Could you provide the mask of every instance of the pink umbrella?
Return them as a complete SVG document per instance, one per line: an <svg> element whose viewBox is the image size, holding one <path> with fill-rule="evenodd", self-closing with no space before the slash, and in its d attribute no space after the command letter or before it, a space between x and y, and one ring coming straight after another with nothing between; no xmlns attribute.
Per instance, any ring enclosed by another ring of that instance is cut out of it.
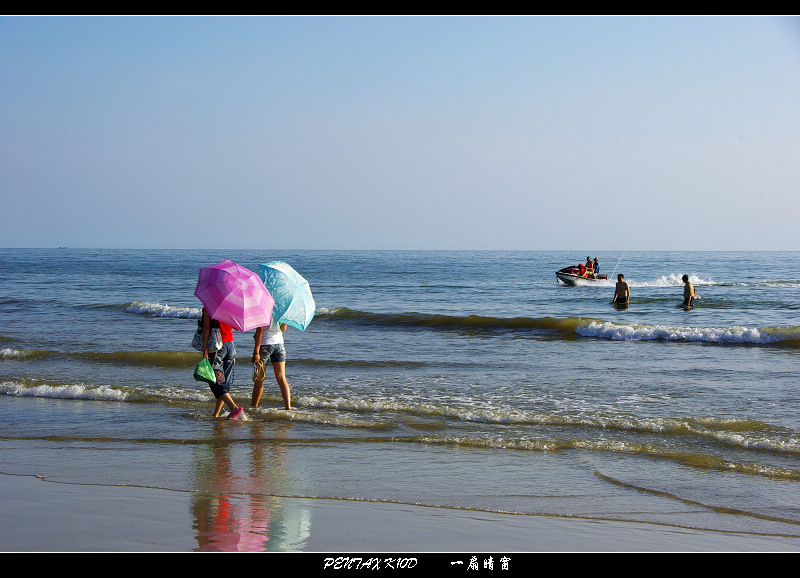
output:
<svg viewBox="0 0 800 578"><path fill-rule="evenodd" d="M274 302L263 282L257 274L230 261L226 260L217 264L200 269L195 294L205 307L211 318L228 324L240 331L245 331L270 324Z"/></svg>

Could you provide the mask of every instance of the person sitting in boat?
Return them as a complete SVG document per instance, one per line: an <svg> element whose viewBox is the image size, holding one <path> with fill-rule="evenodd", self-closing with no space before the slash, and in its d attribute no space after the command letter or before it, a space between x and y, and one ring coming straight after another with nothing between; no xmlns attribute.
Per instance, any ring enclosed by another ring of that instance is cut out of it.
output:
<svg viewBox="0 0 800 578"><path fill-rule="evenodd" d="M585 266L586 265L580 264L578 266L579 271L578 272L578 276L582 277L586 277L587 275L587 270Z"/></svg>
<svg viewBox="0 0 800 578"><path fill-rule="evenodd" d="M599 274L599 262L597 257L595 257L593 261L593 272L596 278Z"/></svg>
<svg viewBox="0 0 800 578"><path fill-rule="evenodd" d="M590 277L597 278L597 270L595 269L595 265L597 262L596 257L593 263L591 257L586 257L586 265L582 266L586 269L586 274L582 276L588 278Z"/></svg>
<svg viewBox="0 0 800 578"><path fill-rule="evenodd" d="M584 266L585 272L581 276L585 278L591 277L595 277L594 265L590 257L587 256L586 262Z"/></svg>

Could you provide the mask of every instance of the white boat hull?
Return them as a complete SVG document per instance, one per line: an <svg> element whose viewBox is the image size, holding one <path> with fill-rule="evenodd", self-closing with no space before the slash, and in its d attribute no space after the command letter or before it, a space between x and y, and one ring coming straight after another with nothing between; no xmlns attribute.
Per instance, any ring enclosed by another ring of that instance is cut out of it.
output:
<svg viewBox="0 0 800 578"><path fill-rule="evenodd" d="M607 275L600 275L597 277L583 277L574 272L570 272L570 270L574 270L578 268L568 267L556 272L557 279L568 285L577 285L579 281L582 282L592 282L596 281L607 280Z"/></svg>

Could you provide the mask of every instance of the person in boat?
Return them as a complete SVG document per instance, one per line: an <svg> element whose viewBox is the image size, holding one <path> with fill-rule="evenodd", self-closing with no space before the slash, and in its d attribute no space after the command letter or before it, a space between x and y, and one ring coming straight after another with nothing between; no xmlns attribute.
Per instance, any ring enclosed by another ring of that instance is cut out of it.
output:
<svg viewBox="0 0 800 578"><path fill-rule="evenodd" d="M593 264L591 258L587 256L586 263L582 265L579 265L579 276L585 278L594 277Z"/></svg>
<svg viewBox="0 0 800 578"><path fill-rule="evenodd" d="M683 274L682 280L684 283L684 297L683 306L687 308L693 307L695 301L698 297L695 289L689 279L688 275Z"/></svg>
<svg viewBox="0 0 800 578"><path fill-rule="evenodd" d="M584 266L586 270L586 275L583 275L587 278L591 278L598 279L598 260L596 257L593 262L590 257L587 256L586 264Z"/></svg>
<svg viewBox="0 0 800 578"><path fill-rule="evenodd" d="M613 303L617 304L625 304L629 303L629 299L630 295L629 288L628 284L624 280L623 274L618 274L616 286L613 301Z"/></svg>
<svg viewBox="0 0 800 578"><path fill-rule="evenodd" d="M599 275L599 262L597 257L595 257L593 261L593 271L595 275L595 276Z"/></svg>

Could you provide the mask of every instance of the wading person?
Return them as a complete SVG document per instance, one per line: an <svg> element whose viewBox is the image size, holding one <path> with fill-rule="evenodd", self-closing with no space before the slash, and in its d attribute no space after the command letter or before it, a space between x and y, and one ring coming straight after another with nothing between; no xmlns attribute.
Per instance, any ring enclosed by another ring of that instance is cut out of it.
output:
<svg viewBox="0 0 800 578"><path fill-rule="evenodd" d="M253 379L254 383L251 403L252 407L258 407L263 391L263 385L265 378L265 362L271 362L274 374L283 398L285 409L291 410L291 396L290 387L285 374L286 351L284 345L283 332L288 327L284 324L279 324L273 315L270 326L256 328L255 338L255 346L252 361L255 365Z"/></svg>

